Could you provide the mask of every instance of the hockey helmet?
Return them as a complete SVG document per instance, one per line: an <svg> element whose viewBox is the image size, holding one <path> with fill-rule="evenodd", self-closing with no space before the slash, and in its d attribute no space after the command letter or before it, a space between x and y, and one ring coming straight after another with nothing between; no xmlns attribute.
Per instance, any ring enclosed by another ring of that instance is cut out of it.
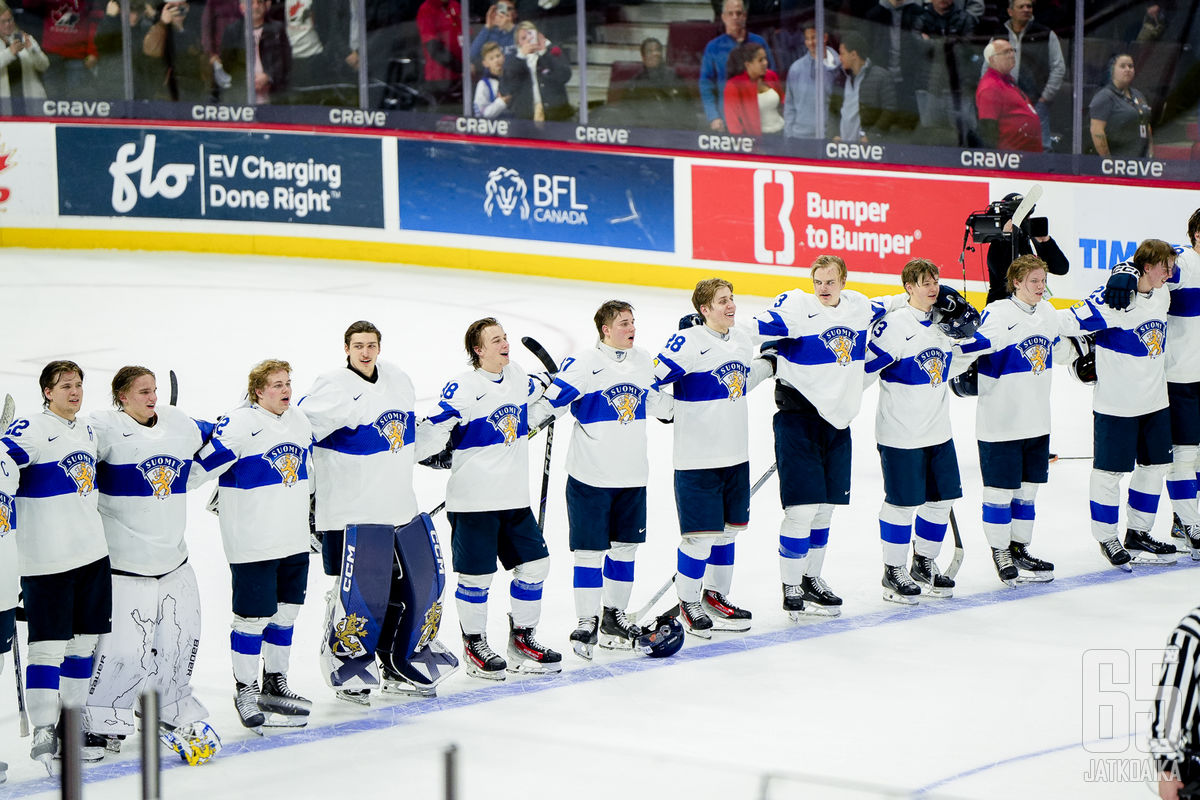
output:
<svg viewBox="0 0 1200 800"><path fill-rule="evenodd" d="M973 397L978 395L978 377L977 364L972 364L968 369L950 380L950 389L957 397Z"/></svg>
<svg viewBox="0 0 1200 800"><path fill-rule="evenodd" d="M635 640L635 648L652 658L664 658L674 655L682 648L685 636L683 627L675 615L665 614L658 617L650 628L641 636Z"/></svg>
<svg viewBox="0 0 1200 800"><path fill-rule="evenodd" d="M981 315L962 294L946 284L939 286L939 294L932 308L932 322L951 338L960 339L972 337L981 323Z"/></svg>
<svg viewBox="0 0 1200 800"><path fill-rule="evenodd" d="M1076 351L1076 356L1069 365L1069 372L1083 384L1094 385L1097 381L1096 356L1094 341L1094 335L1080 337L1066 337Z"/></svg>

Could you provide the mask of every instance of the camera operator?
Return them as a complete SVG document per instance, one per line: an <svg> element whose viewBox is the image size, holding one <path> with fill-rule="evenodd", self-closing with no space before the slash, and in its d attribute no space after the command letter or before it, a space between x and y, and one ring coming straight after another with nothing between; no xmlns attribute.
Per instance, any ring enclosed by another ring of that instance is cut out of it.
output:
<svg viewBox="0 0 1200 800"><path fill-rule="evenodd" d="M1164 800L1200 799L1200 743L1197 739L1200 728L1200 676L1197 649L1200 645L1200 606L1183 618L1173 631L1168 641L1168 652L1155 700L1150 747L1159 771L1158 796Z"/></svg>
<svg viewBox="0 0 1200 800"><path fill-rule="evenodd" d="M995 209L1000 212L1003 229L1003 239L990 243L986 257L989 281L988 303L1004 299L1011 293L1006 282L1007 267L1018 257L1024 255L1035 255L1044 261L1048 272L1054 275L1065 275L1069 270L1069 261L1044 226L1044 218L1038 219L1027 217L1021 227L1012 226L1012 217L1023 199L1022 194L1010 193L997 203L992 204L988 211Z"/></svg>
<svg viewBox="0 0 1200 800"><path fill-rule="evenodd" d="M49 67L49 60L33 37L17 28L12 10L4 1L0 0L0 99L7 101L19 101L24 98L43 99L47 96L40 76ZM0 109L0 113L17 115L24 112L22 107L13 107L11 111L6 108Z"/></svg>

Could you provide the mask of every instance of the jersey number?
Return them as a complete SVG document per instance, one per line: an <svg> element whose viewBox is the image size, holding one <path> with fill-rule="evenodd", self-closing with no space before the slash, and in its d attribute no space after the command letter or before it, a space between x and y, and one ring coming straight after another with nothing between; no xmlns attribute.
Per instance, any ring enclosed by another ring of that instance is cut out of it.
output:
<svg viewBox="0 0 1200 800"><path fill-rule="evenodd" d="M686 342L685 336L677 334L671 336L668 341L666 347L672 352L678 352Z"/></svg>
<svg viewBox="0 0 1200 800"><path fill-rule="evenodd" d="M776 308L781 307L789 296L785 293L780 295L775 302L773 307Z"/></svg>
<svg viewBox="0 0 1200 800"><path fill-rule="evenodd" d="M442 397L447 400L451 399L459 387L458 382L449 382L442 391Z"/></svg>

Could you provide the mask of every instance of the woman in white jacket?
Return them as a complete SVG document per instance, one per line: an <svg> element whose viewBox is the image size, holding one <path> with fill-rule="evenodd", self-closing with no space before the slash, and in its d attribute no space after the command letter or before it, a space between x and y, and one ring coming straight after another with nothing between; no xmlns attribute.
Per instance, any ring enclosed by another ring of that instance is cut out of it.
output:
<svg viewBox="0 0 1200 800"><path fill-rule="evenodd" d="M19 30L16 25L13 13L4 1L0 0L0 51L0 98L26 98L43 99L47 97L41 77L49 65L49 59L32 36Z"/></svg>

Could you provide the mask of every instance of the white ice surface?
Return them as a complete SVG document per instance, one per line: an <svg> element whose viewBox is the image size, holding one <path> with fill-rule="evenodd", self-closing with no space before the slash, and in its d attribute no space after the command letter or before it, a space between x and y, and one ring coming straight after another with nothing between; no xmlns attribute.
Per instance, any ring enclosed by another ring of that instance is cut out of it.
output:
<svg viewBox="0 0 1200 800"><path fill-rule="evenodd" d="M1106 566L1088 530L1088 460L1060 460L1039 497L1034 552L1058 564L1055 583L1009 590L997 581L979 524L980 484L973 430L974 401L953 400L952 411L965 495L957 506L967 553L954 599L905 608L881 601L878 514L882 488L873 437L874 388L853 428L856 445L852 505L835 513L825 577L845 599L844 618L791 624L781 610L776 548L780 512L775 478L753 500L750 530L739 539L733 599L755 612L753 631L703 642L689 637L683 652L665 662L601 651L590 665L571 654L567 638L575 623L563 491L568 425L558 426L546 532L552 563L538 638L566 654L560 678L516 678L494 685L457 674L444 683L436 700L384 701L365 712L335 701L319 675L316 654L326 580L315 557L293 652L292 686L316 701L308 730L262 739L241 729L234 712L228 647L229 577L215 518L202 510L207 490L190 497L189 545L205 605L205 629L193 685L226 745L216 761L196 769L165 763L164 795L171 798L442 797L442 749L458 744L459 797L688 797L699 798L868 797L839 789L861 784L895 792L980 798L1149 797L1136 781L1084 782L1094 757L1118 768L1136 766L1144 725L1149 696L1125 700L1124 685L1102 700L1088 651L1114 649L1116 657L1162 646L1172 625L1197 602L1197 576L1189 559L1172 568L1140 568L1129 577ZM250 365L269 356L291 361L297 400L319 372L342 363L342 332L353 319L371 319L383 330L383 356L408 370L418 389L418 415L429 410L446 379L465 368L462 333L475 318L494 314L506 328L517 362L540 369L518 340L533 335L557 358L593 343L592 312L613 296L635 304L641 346L654 352L690 308L687 292L315 260L98 252L47 252L0 249L0 392L13 394L20 414L37 413L37 374L48 359L72 357L86 370L84 412L106 407L111 376L122 364L146 364L158 373L161 402L167 402L167 370L179 373L181 409L211 420L238 401ZM678 531L671 488L670 427L652 423L649 540L639 554L633 604L638 606L674 569ZM0 679L0 757L11 765L0 797L54 796L58 791L18 737L12 679ZM1056 369L1053 450L1067 457L1091 453L1090 392ZM86 769L87 798L139 797L135 737L121 755ZM770 386L751 394L751 472L756 479L773 460ZM495 644L506 638L507 578L493 581L488 633ZM440 502L447 474L420 469L416 489L423 508ZM441 639L459 650L451 574ZM531 495L537 496L542 460L541 437L531 447ZM769 301L740 296L739 318L745 323ZM1094 754L1096 735L1116 736L1115 752ZM1155 534L1166 537L1170 518L1165 494ZM1101 705L1113 705L1112 721L1100 732ZM447 525L437 518L448 551Z"/></svg>

